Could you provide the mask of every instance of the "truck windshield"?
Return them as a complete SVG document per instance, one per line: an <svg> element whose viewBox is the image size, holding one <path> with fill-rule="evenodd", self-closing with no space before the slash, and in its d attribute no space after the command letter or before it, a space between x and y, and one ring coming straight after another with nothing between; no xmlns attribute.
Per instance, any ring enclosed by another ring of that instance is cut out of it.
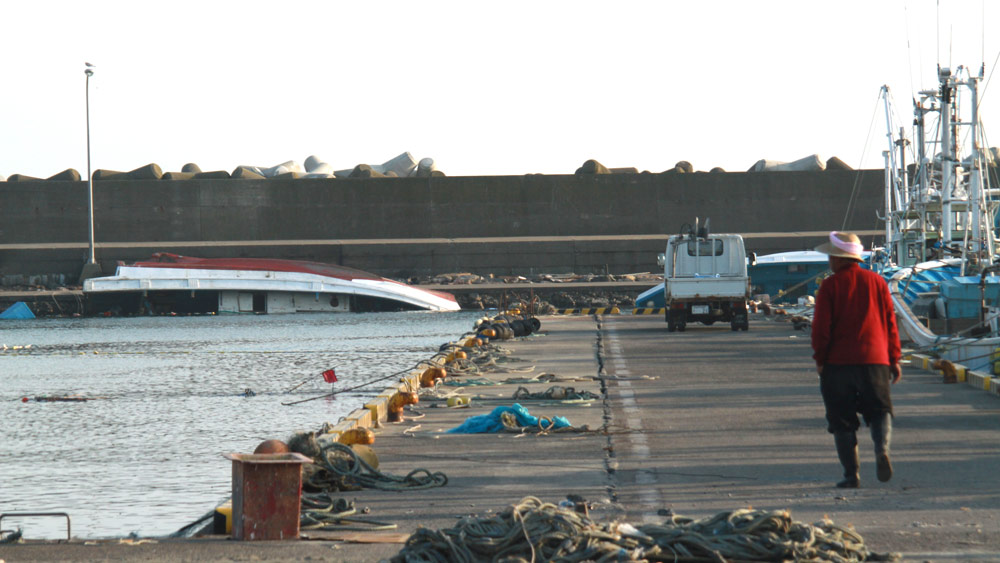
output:
<svg viewBox="0 0 1000 563"><path fill-rule="evenodd" d="M721 256L723 253L723 241L719 239L712 240L688 241L687 246L687 252L688 256Z"/></svg>

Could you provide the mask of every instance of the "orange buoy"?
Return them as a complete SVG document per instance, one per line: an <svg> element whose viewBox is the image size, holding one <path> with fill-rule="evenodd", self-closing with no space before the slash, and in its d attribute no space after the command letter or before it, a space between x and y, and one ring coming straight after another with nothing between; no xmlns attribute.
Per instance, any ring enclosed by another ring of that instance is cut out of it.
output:
<svg viewBox="0 0 1000 563"><path fill-rule="evenodd" d="M454 357L456 360L459 359L467 359L468 355L463 351L459 350L454 353Z"/></svg>
<svg viewBox="0 0 1000 563"><path fill-rule="evenodd" d="M337 441L342 444L351 445L357 444L364 445L370 445L374 443L375 437L374 433L370 428L360 427L343 432L339 437Z"/></svg>
<svg viewBox="0 0 1000 563"><path fill-rule="evenodd" d="M290 452L289 446L280 440L272 439L261 442L255 449L253 453L256 454L277 454Z"/></svg>

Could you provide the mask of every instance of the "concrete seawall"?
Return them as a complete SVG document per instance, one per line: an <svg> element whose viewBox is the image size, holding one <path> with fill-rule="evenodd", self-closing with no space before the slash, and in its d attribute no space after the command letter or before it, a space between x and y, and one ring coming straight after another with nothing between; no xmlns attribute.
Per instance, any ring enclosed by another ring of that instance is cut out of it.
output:
<svg viewBox="0 0 1000 563"><path fill-rule="evenodd" d="M146 258L151 252L163 251L209 257L250 256L316 260L346 265L393 277L421 276L455 270L500 274L656 271L655 257L667 237L697 217L710 217L713 231L748 233L748 250L762 253L809 248L820 240L824 231L841 228L846 216L848 230L876 229L875 212L883 206L881 170L812 172L499 176L379 179L163 180L98 181L94 185L97 257L105 272L112 272L116 261ZM86 182L29 181L0 183L0 280L10 286L27 276L56 275L75 281L87 252Z"/></svg>

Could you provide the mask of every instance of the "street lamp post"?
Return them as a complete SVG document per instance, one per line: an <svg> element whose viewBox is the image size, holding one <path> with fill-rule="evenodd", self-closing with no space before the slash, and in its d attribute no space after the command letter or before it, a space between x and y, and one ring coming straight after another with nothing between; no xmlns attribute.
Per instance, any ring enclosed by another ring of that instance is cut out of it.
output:
<svg viewBox="0 0 1000 563"><path fill-rule="evenodd" d="M93 73L94 64L86 63L85 73L86 77L85 89L86 111L87 157L88 206L89 242L89 252L87 260L83 268L80 278L81 283L87 279L101 275L101 270L95 259L95 234L94 219L93 196L93 181L91 167L89 104L89 80Z"/></svg>

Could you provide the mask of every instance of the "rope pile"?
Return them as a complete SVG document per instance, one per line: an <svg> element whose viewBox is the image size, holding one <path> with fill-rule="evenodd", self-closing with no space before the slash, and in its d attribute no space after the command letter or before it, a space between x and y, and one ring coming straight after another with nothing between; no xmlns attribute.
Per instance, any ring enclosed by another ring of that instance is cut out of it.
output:
<svg viewBox="0 0 1000 563"><path fill-rule="evenodd" d="M475 348L460 348L469 356L465 358L457 358L447 364L450 375L477 375L483 373L529 373L535 370L534 366L522 368L510 368L498 365L504 363L524 362L524 360L510 356L510 351L502 346L490 344ZM457 346L455 343L445 346Z"/></svg>
<svg viewBox="0 0 1000 563"><path fill-rule="evenodd" d="M303 488L309 491L344 491L366 489L390 490L394 491L432 488L447 485L447 476L441 472L431 472L427 469L417 468L403 476L380 472L358 456L350 446L338 443L330 443L320 448L319 455L313 456L315 464L306 466L303 478Z"/></svg>
<svg viewBox="0 0 1000 563"><path fill-rule="evenodd" d="M409 538L401 551L390 560L394 563L431 563L493 561L605 561L724 562L731 559L747 561L771 561L792 560L805 563L892 560L895 556L871 554L858 533L825 520L813 525L793 521L787 511L772 512L747 509L723 512L706 519L696 520L674 516L661 524L635 526L614 523L599 525L577 511L528 497L498 514L481 518L467 516L451 528L441 530L419 529Z"/></svg>

